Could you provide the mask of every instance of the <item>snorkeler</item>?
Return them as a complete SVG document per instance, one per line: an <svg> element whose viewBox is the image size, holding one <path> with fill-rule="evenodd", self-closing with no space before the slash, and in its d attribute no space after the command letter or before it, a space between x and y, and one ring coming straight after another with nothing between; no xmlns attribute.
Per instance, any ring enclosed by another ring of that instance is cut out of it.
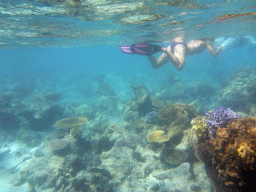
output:
<svg viewBox="0 0 256 192"><path fill-rule="evenodd" d="M178 70L182 70L185 64L185 59L187 55L192 55L200 53L207 49L212 56L216 58L219 53L219 52L222 48L220 45L215 51L212 45L212 43L214 39L210 38L201 39L197 40L192 40L187 43L184 43L182 37L175 37L177 38L173 39L173 43L166 48L156 45L143 43L135 44L131 46L123 46L119 47L124 53L133 54L147 55L151 64L154 69L157 69L161 67L165 64L170 60L173 64ZM164 53L156 60L156 58L152 55L155 53L160 51Z"/></svg>
<svg viewBox="0 0 256 192"><path fill-rule="evenodd" d="M215 38L214 45L215 47L220 46L224 47L223 48L223 50L238 48L239 48L247 44L248 43L252 44L254 46L248 51L252 52L256 50L256 40L251 36L236 36L234 37L220 37L216 39Z"/></svg>

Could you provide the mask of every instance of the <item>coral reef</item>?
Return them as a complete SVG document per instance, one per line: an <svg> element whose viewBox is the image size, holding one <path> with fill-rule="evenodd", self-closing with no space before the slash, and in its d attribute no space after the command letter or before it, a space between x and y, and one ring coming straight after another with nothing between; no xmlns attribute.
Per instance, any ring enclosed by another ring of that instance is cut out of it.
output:
<svg viewBox="0 0 256 192"><path fill-rule="evenodd" d="M206 139L203 137L202 136L200 140L198 137L198 135L201 135L201 131L199 131L199 134L192 128L188 129L183 131L183 136L181 142L177 145L176 145L174 149L176 150L187 151L188 151L194 148L198 143L199 142L204 139L202 139L202 138ZM203 131L203 134L204 135L207 135L205 134L204 133ZM207 132L206 128L205 131L206 132Z"/></svg>
<svg viewBox="0 0 256 192"><path fill-rule="evenodd" d="M149 124L157 124L159 121L159 115L156 111L152 111L146 114L146 122Z"/></svg>
<svg viewBox="0 0 256 192"><path fill-rule="evenodd" d="M206 139L206 138L208 134L208 132L206 124L206 118L203 116L199 116L191 120L192 127L192 130L195 134L197 138L197 139L199 142Z"/></svg>
<svg viewBox="0 0 256 192"><path fill-rule="evenodd" d="M256 142L255 144L256 136L256 119L251 117L241 119L237 119L222 127L217 128L215 137L207 141L200 143L197 147L197 151L201 159L205 164L207 172L214 183L217 191L237 192L244 191L249 191L253 188L255 184L253 174L254 176L256 164L255 160L256 154Z"/></svg>
<svg viewBox="0 0 256 192"><path fill-rule="evenodd" d="M253 105L247 110L241 110L248 113L233 113L230 109L222 108L210 112L205 116L196 116L195 108L201 112L220 104L212 100L224 101L223 89L220 94L221 98L217 98L215 91L217 86L207 84L203 82L186 82L177 76L171 75L161 87L156 84L137 85L131 84L131 89L124 93L116 94L111 84L106 80L105 75L96 75L94 79L87 77L88 83L81 78L84 73L77 77L79 83L66 81L61 85L54 86L54 81L46 80L47 88L38 79L37 88L28 95L24 86L24 94L20 93L23 88L14 84L6 94L0 97L0 168L7 171L12 176L8 182L11 186L28 188L32 191L66 192L77 191L145 191L149 192L158 191L203 191L208 192L212 191L209 177L213 180L217 191L233 191L247 189L247 185L251 187L249 173L254 173L255 166L254 159L254 148L256 120L252 118L238 119L238 114L245 118L249 115L248 111L255 116L254 104L256 91L253 80L254 72L244 70L243 73L235 73L238 77L229 79L224 86L224 90L236 90L231 86L233 81L246 83L244 97L247 103ZM132 81L128 80L124 83L137 82L144 82L148 78L141 75L141 79ZM17 135L11 137L5 130L9 130ZM127 94L121 100L117 95ZM196 149L196 154L202 161L195 158L194 149ZM231 103L236 100L229 99ZM238 79L242 77L247 80ZM242 85L237 91L242 89ZM205 171L205 165L208 175Z"/></svg>
<svg viewBox="0 0 256 192"><path fill-rule="evenodd" d="M15 86L13 91L18 95L16 96L20 99L23 99L27 97L33 93L35 89L36 88L34 83L20 83Z"/></svg>
<svg viewBox="0 0 256 192"><path fill-rule="evenodd" d="M172 125L170 126L175 126L179 125L181 129L183 129L187 128L191 125L190 123L192 119L192 118L196 117L196 112L193 106L180 103L176 103L164 107L159 111L159 115L160 123L167 126Z"/></svg>
<svg viewBox="0 0 256 192"><path fill-rule="evenodd" d="M12 95L8 95L4 94L0 96L0 110L1 112L5 111L9 108L11 107L11 102L13 98L13 97Z"/></svg>
<svg viewBox="0 0 256 192"><path fill-rule="evenodd" d="M20 111L19 112L19 116L24 119L23 120L24 126L25 124L27 129L28 128L35 131L45 131L50 130L51 127L54 123L58 119L63 116L63 111L64 109L57 104L52 104L54 105L46 105L42 108L39 106L33 106L25 107L24 105L24 109Z"/></svg>
<svg viewBox="0 0 256 192"><path fill-rule="evenodd" d="M147 141L153 144L149 145L153 151L158 148L160 149L160 157L163 164L167 164L169 166L177 166L184 162L189 155L190 152L189 147L194 144L189 140L193 139L187 136L186 134L186 138L183 136L185 131L191 127L191 119L196 116L194 107L189 105L179 103L175 103L164 107L159 110L159 119L158 124L160 125L155 125L150 127L151 131L147 136ZM180 148L175 148L175 146L179 144L182 140L184 137L184 141L180 146ZM157 144L161 144L161 142L163 147L158 147ZM184 145L183 148L181 145Z"/></svg>
<svg viewBox="0 0 256 192"><path fill-rule="evenodd" d="M224 127L231 121L235 119L239 119L241 117L234 113L233 112L230 108L227 108L226 110L222 107L220 108L215 110L210 113L206 113L206 125L208 129L209 132L209 136L212 138L214 138L216 133L215 133L217 128L220 127Z"/></svg>
<svg viewBox="0 0 256 192"><path fill-rule="evenodd" d="M70 102L72 103L65 104L65 116L77 117L80 116L86 117L88 120L92 120L95 119L96 114L97 110L96 108L92 106L85 103L75 102Z"/></svg>
<svg viewBox="0 0 256 192"><path fill-rule="evenodd" d="M212 99L216 96L217 90L220 86L218 84L214 84L214 82L208 83L207 83L203 81L197 81L187 82L178 76L174 74L171 74L166 77L162 83L162 88L156 93L155 98L156 98L161 101L170 101L174 103L175 102L186 103L194 106L199 113L204 114L207 109L208 111L211 107L212 102L211 104ZM208 74L204 77L209 78Z"/></svg>
<svg viewBox="0 0 256 192"><path fill-rule="evenodd" d="M166 134L172 137L182 134L182 131L191 127L191 120L196 116L196 112L193 106L180 103L175 103L170 105L166 106L159 110L159 123L163 126L162 130L166 132Z"/></svg>
<svg viewBox="0 0 256 192"><path fill-rule="evenodd" d="M17 110L14 109L11 104L13 99L14 99L13 96L14 95L4 94L0 96L0 126L2 130L9 132L13 132L13 130L17 130L19 127L20 122L21 124L21 120L18 116L17 118Z"/></svg>
<svg viewBox="0 0 256 192"><path fill-rule="evenodd" d="M209 189L208 179L200 175L205 174L202 168L200 173L189 164L183 164L188 158L189 154L187 150L174 149L181 139L182 134L163 143L147 142L146 137L149 131L158 131L165 132L157 129L166 129L170 127L146 123L145 115L131 123L124 122L122 118L111 117L101 113L97 113L96 118L88 123L83 119L82 123L76 123L78 119L64 119L59 121L54 124L55 129L54 134L51 133L45 137L43 143L32 150L29 161L19 161L19 165L17 170L10 179L9 183L18 187L29 183L31 190L44 191L127 191L131 190L138 191L177 191L197 189ZM87 123L87 128L80 132L79 137L75 137L71 129L83 127ZM180 182L183 173L189 173L189 177L184 177ZM3 149L3 155L7 154L9 149ZM197 181L192 180L193 172ZM151 145L158 149L153 151ZM17 155L21 155L22 151L18 151ZM167 173L173 175L168 178ZM178 169L170 169L173 167L178 167ZM174 178L175 173L177 179ZM203 184L198 184L204 182Z"/></svg>
<svg viewBox="0 0 256 192"><path fill-rule="evenodd" d="M49 147L55 154L60 156L64 156L71 152L69 148L69 144L68 140L64 139L56 139L54 140L49 143Z"/></svg>
<svg viewBox="0 0 256 192"><path fill-rule="evenodd" d="M153 106L152 105L152 101L149 92L144 84L142 85L137 85L131 84L131 87L133 91L135 96L131 99L130 104L131 102L130 110L135 111L139 113L139 115L145 115L150 112L151 112Z"/></svg>
<svg viewBox="0 0 256 192"><path fill-rule="evenodd" d="M133 121L132 127L135 131L136 130L137 133L140 133L144 130L145 126L145 121L143 119L140 119L136 120L134 123Z"/></svg>
<svg viewBox="0 0 256 192"><path fill-rule="evenodd" d="M61 139L65 137L69 132L67 129L56 129L55 131L54 129L53 136L56 138Z"/></svg>
<svg viewBox="0 0 256 192"><path fill-rule="evenodd" d="M107 114L113 114L116 110L116 109L118 102L118 98L115 96L99 96L95 98L92 106L98 109L99 110L103 111Z"/></svg>
<svg viewBox="0 0 256 192"><path fill-rule="evenodd" d="M176 149L172 150L168 150L168 153L164 154L163 155L163 160L169 164L173 166L176 166L181 164L181 163L185 162L189 155L188 151L184 150L179 150ZM162 152L165 153L165 151Z"/></svg>
<svg viewBox="0 0 256 192"><path fill-rule="evenodd" d="M54 92L50 93L47 93L49 94L45 95L44 99L48 102L56 102L61 98L61 94L58 92Z"/></svg>
<svg viewBox="0 0 256 192"><path fill-rule="evenodd" d="M29 82L19 83L18 89L13 88L12 92L14 93L14 101L12 105L12 110L15 114L20 120L20 126L18 126L26 129L30 129L36 131L48 131L57 119L63 118L64 107L61 107L58 102L60 97L60 93L56 91L56 87L54 83L45 75L36 76L34 75L24 80L20 80L21 82L29 80ZM28 88L30 90L25 90ZM30 80L32 78L31 83Z"/></svg>
<svg viewBox="0 0 256 192"><path fill-rule="evenodd" d="M68 129L70 130L70 134L75 137L78 138L80 137L83 129L88 123L87 118L85 117L73 117L69 118L66 118L58 121L52 126L54 127L64 129Z"/></svg>
<svg viewBox="0 0 256 192"><path fill-rule="evenodd" d="M166 135L164 135L164 131L158 130L157 130L153 132L148 134L147 137L148 142L156 142L160 143L168 141L170 138L170 136Z"/></svg>
<svg viewBox="0 0 256 192"><path fill-rule="evenodd" d="M75 127L86 126L87 124L87 118L85 117L70 117L72 118L67 118L60 120L56 122L54 122L56 123L52 126L58 128L62 128L63 130L63 128L67 129Z"/></svg>
<svg viewBox="0 0 256 192"><path fill-rule="evenodd" d="M241 111L247 113L251 113L251 112L255 107L256 102L255 98L256 92L256 71L255 67L251 67L249 66L238 70L233 73L224 79L222 83L223 87L219 93L218 97L218 101L221 105L225 107L229 107L237 111ZM255 114L249 114L253 116Z"/></svg>
<svg viewBox="0 0 256 192"><path fill-rule="evenodd" d="M136 147L135 143L134 142L132 137L131 136L127 136L125 137L118 140L117 139L115 143L117 147L121 147L126 146L132 149L135 149Z"/></svg>
<svg viewBox="0 0 256 192"><path fill-rule="evenodd" d="M40 133L33 131L27 130L23 128L21 128L18 133L19 136L18 139L20 141L23 143L24 143L29 147L34 148L32 147L36 147L40 145L42 141L42 135Z"/></svg>
<svg viewBox="0 0 256 192"><path fill-rule="evenodd" d="M184 162L186 163L182 163L179 167L173 169L161 170L157 170L151 175L157 180L149 187L153 192L156 187L154 186L158 186L156 191L193 191L193 188L199 188L199 191L211 191L210 182L207 178L206 174L203 169L203 168L204 167L199 164L195 164L197 165L193 168L190 163ZM193 177L198 179L200 180L200 184L196 183L193 182ZM195 174L190 173L192 168L194 171Z"/></svg>

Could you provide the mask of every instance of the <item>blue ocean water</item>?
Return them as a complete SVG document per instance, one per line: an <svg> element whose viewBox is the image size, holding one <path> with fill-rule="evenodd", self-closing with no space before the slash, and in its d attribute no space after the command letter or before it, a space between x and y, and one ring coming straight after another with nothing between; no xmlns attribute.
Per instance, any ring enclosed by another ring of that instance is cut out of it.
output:
<svg viewBox="0 0 256 192"><path fill-rule="evenodd" d="M148 42L166 47L173 43L172 38L183 35L187 43L194 39L249 36L255 39L255 11L256 5L254 1L193 1L143 1L73 0L53 1L49 0L31 1L2 1L0 9L0 91L0 192L35 191L41 192L102 191L106 192L155 191L226 191L217 187L206 173L204 162L200 161L194 149L198 144L190 122L195 118L220 107L230 108L242 117L256 116L256 64L255 43L248 43L240 47L223 49L215 59L206 49L201 53L186 57L185 67L179 72L170 61L160 69L153 69L147 56L126 54L120 51L119 46L142 42ZM163 53L156 53L154 57L158 57Z"/></svg>

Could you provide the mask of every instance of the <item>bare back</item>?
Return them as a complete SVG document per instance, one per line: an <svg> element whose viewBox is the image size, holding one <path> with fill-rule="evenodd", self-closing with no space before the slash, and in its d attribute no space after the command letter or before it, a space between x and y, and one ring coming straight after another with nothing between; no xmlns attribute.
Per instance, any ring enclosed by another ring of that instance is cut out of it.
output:
<svg viewBox="0 0 256 192"><path fill-rule="evenodd" d="M186 55L192 55L200 53L204 51L207 47L206 45L207 45L205 41L203 40L192 40L193 41L189 41L187 44L186 51Z"/></svg>

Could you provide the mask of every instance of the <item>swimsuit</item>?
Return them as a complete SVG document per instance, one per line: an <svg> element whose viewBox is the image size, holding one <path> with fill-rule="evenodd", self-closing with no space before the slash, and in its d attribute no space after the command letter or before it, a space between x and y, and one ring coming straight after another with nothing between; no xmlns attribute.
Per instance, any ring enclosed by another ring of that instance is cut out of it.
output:
<svg viewBox="0 0 256 192"><path fill-rule="evenodd" d="M187 48L187 44L182 42L175 42L177 43L172 43L171 46L171 50L174 54L174 48L178 45L184 45L186 50Z"/></svg>

